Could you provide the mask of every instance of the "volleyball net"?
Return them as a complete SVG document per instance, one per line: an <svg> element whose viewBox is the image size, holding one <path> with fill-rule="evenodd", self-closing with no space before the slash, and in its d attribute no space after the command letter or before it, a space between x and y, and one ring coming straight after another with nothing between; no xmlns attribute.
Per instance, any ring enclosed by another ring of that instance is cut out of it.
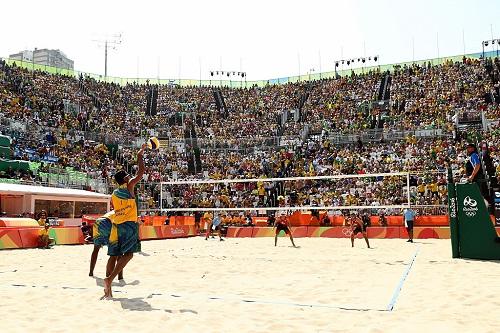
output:
<svg viewBox="0 0 500 333"><path fill-rule="evenodd" d="M231 215L240 214L267 215L277 210L287 210L290 214L296 211L336 211L341 213L346 210L351 211L367 211L373 214L382 210L386 212L392 211L400 213L402 209L410 207L410 174L406 172L320 176L267 178L250 178L169 181L160 183L160 211L165 213L200 212L216 212L227 213Z"/></svg>

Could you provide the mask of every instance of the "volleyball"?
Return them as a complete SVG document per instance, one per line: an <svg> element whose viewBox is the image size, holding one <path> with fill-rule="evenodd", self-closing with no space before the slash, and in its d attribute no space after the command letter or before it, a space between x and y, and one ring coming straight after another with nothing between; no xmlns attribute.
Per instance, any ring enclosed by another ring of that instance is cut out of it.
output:
<svg viewBox="0 0 500 333"><path fill-rule="evenodd" d="M155 137L150 137L147 143L149 149L155 150L159 149L160 145L160 144L159 140Z"/></svg>

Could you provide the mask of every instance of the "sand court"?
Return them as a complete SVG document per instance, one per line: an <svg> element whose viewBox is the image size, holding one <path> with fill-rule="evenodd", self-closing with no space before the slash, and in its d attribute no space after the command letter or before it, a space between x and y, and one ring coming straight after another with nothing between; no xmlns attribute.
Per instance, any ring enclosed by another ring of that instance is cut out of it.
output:
<svg viewBox="0 0 500 333"><path fill-rule="evenodd" d="M87 276L91 246L58 246L51 250L31 250L0 251L0 310L10 316L3 324L10 331L41 331L45 328L55 331L107 331L115 329L143 332L171 329L177 332L199 331L218 332L266 332L272 330L291 332L332 332L336 331L383 332L401 329L421 331L427 327L441 327L446 331L457 329L464 331L492 331L500 327L498 316L488 315L495 309L500 309L499 286L500 266L496 261L451 260L449 240L422 240L410 245L402 240L371 239L372 249L367 249L363 240L358 239L352 249L348 239L301 238L296 240L300 248L293 248L287 238L280 238L275 248L272 238L228 239L224 242L195 238L143 242L143 252L136 255L125 271L125 282L113 284L114 300L98 300L103 293L102 282L106 257L102 252L97 264L94 278Z"/></svg>

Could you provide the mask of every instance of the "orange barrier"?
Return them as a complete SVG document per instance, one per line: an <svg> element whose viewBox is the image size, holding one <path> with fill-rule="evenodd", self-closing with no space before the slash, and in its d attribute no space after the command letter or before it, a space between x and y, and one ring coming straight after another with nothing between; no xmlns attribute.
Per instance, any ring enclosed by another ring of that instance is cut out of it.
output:
<svg viewBox="0 0 500 333"><path fill-rule="evenodd" d="M255 227L251 228L245 228L248 229L252 229L252 232L250 237L274 237L275 235L275 230L271 227ZM291 230L294 237L307 237L308 233L307 231L308 227L302 227L298 226L300 227L292 227ZM285 232L282 232L278 235L282 236L285 236ZM229 234L229 230L233 227L229 227L231 228L228 228L228 236Z"/></svg>
<svg viewBox="0 0 500 333"><path fill-rule="evenodd" d="M370 227L368 228L367 229L367 234L368 238L386 238L390 239L397 238L401 238L401 227ZM358 234L359 237L361 237L361 234Z"/></svg>
<svg viewBox="0 0 500 333"><path fill-rule="evenodd" d="M165 225L167 218L166 216L154 216L152 217L151 218L152 226L161 226Z"/></svg>
<svg viewBox="0 0 500 333"><path fill-rule="evenodd" d="M64 227L60 226L58 227L52 227L49 232L49 236L55 239L55 244L60 245L65 245L84 244L84 239L83 234L80 227Z"/></svg>
<svg viewBox="0 0 500 333"><path fill-rule="evenodd" d="M170 217L170 225L181 226L193 226L195 225L195 221L194 216L177 216L173 217Z"/></svg>
<svg viewBox="0 0 500 333"><path fill-rule="evenodd" d="M24 227L22 228L0 228L0 249L15 248L34 248L38 247L38 240L41 228L39 227L35 228L31 227ZM79 227L70 227L66 228L62 227L52 227L49 231L49 237L54 238L56 245L83 244L83 235Z"/></svg>
<svg viewBox="0 0 500 333"><path fill-rule="evenodd" d="M227 237L230 238L237 238L235 237L241 238L245 238L252 237L253 229L252 227L229 227L227 233Z"/></svg>
<svg viewBox="0 0 500 333"><path fill-rule="evenodd" d="M329 220L330 220L332 226L344 226L345 224L345 218L342 216L329 216Z"/></svg>
<svg viewBox="0 0 500 333"><path fill-rule="evenodd" d="M0 228L0 249L25 248L34 248L38 247L38 238L40 233L41 227L33 228L27 226L22 228ZM194 226L147 226L141 225L139 229L140 240L187 237L196 235ZM82 231L79 227L51 227L49 231L49 236L54 239L56 245L84 244L84 239Z"/></svg>
<svg viewBox="0 0 500 333"><path fill-rule="evenodd" d="M0 249L31 248L38 246L38 237L40 228L31 228L0 228ZM186 237L197 235L196 234L193 226L163 226L157 227L141 225L139 230L141 240ZM350 237L350 228L338 226L336 227L308 227L292 227L292 232L295 237L316 237L345 238ZM57 244L83 244L83 236L79 227L53 227L48 234L55 239ZM274 237L273 227L229 227L227 237ZM402 227L368 227L368 238L407 238L406 228ZM449 227L414 227L414 239L424 239L428 238L449 239L450 235ZM500 227L496 227L497 234L500 234ZM359 233L357 237L362 237Z"/></svg>
<svg viewBox="0 0 500 333"><path fill-rule="evenodd" d="M0 218L0 227L39 227L39 225L37 221L33 219L29 218Z"/></svg>
<svg viewBox="0 0 500 333"><path fill-rule="evenodd" d="M298 211L287 217L291 226L320 226L320 222L324 219L326 212L320 212L320 218L312 217L310 212L303 213ZM415 226L449 226L449 218L445 215L440 216L417 216L415 222ZM170 217L170 225L194 225L194 216L176 216L174 217ZM386 216L388 226L404 226L404 221L402 216L397 215L395 216ZM152 217L146 216L143 219L145 225L164 225L165 217ZM332 226L345 226L345 220L344 216L327 216ZM253 225L260 227L266 227L268 218L264 216L265 217L252 217ZM370 218L372 227L381 226L379 220L379 216L371 216ZM156 218L158 222L153 222Z"/></svg>
<svg viewBox="0 0 500 333"><path fill-rule="evenodd" d="M259 226L267 226L268 221L268 217L252 217L252 221L254 225Z"/></svg>
<svg viewBox="0 0 500 333"><path fill-rule="evenodd" d="M307 227L292 227L292 233L294 237L315 237L338 238L349 238L351 233L350 227L345 226L323 227L305 226ZM274 237L273 227L229 227L227 237ZM367 232L369 238L401 238L406 239L408 236L405 227L399 226L390 226L388 227L368 227ZM449 227L414 227L414 239L421 239L432 238L443 239L450 239ZM361 233L356 236L361 239ZM500 228L497 228L497 232L500 232Z"/></svg>
<svg viewBox="0 0 500 333"><path fill-rule="evenodd" d="M1 230L0 228L0 249L9 249L22 248L22 241L19 232L19 230L15 229L6 229L2 228Z"/></svg>
<svg viewBox="0 0 500 333"><path fill-rule="evenodd" d="M22 248L35 248L39 246L38 239L39 235L42 228L33 228L31 229L19 229L20 239L21 237L22 243ZM49 232L49 236L52 237L50 234Z"/></svg>
<svg viewBox="0 0 500 333"><path fill-rule="evenodd" d="M450 239L450 231L449 227L415 227L414 230L414 238L419 239L435 238L440 239ZM406 229L403 229L401 233L401 238L408 238L407 234Z"/></svg>
<svg viewBox="0 0 500 333"><path fill-rule="evenodd" d="M195 221L194 216L170 216L169 219L169 225L174 226L189 226L193 225L194 227ZM142 216L141 220L145 226L164 226L167 219L167 216Z"/></svg>
<svg viewBox="0 0 500 333"><path fill-rule="evenodd" d="M449 226L449 217L445 215L441 216L417 216L415 220L415 226Z"/></svg>
<svg viewBox="0 0 500 333"><path fill-rule="evenodd" d="M169 226L165 225L159 226L149 226L141 225L139 229L139 237L141 240L160 239L172 238L187 237L196 235L194 226Z"/></svg>

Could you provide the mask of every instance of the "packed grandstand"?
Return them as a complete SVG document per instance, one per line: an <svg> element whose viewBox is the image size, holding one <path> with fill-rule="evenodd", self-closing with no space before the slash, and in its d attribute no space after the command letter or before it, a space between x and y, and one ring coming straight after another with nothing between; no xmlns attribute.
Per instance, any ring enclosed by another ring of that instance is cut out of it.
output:
<svg viewBox="0 0 500 333"><path fill-rule="evenodd" d="M158 85L157 115L146 115L146 97L153 84L124 84L106 83L84 75L66 76L30 69L10 61L0 61L0 114L2 134L11 138L10 150L2 152L5 164L0 173L1 181L68 187L78 187L108 193L112 187L112 175L121 168L134 171L137 146L152 134L160 138L163 148L145 155L146 171L139 190L140 207L144 214L158 214L160 197L164 200L162 207L275 207L277 196L283 196L288 204L303 206L391 205L406 202L405 180L397 177L380 177L367 182L360 179L338 179L333 187L323 181L238 183L200 185L196 189L182 185L161 196L159 182L173 180L259 178L385 173L405 171L410 172L410 201L424 214L437 214L434 209L447 209L446 170L451 167L459 178L466 162L466 142L487 143L497 173L500 172L499 83L500 62L496 59L464 58L435 63L396 65L390 72L375 68L362 73L285 84L249 85L239 88L201 86ZM28 167L18 167L22 163L6 163L14 160L27 162Z"/></svg>

